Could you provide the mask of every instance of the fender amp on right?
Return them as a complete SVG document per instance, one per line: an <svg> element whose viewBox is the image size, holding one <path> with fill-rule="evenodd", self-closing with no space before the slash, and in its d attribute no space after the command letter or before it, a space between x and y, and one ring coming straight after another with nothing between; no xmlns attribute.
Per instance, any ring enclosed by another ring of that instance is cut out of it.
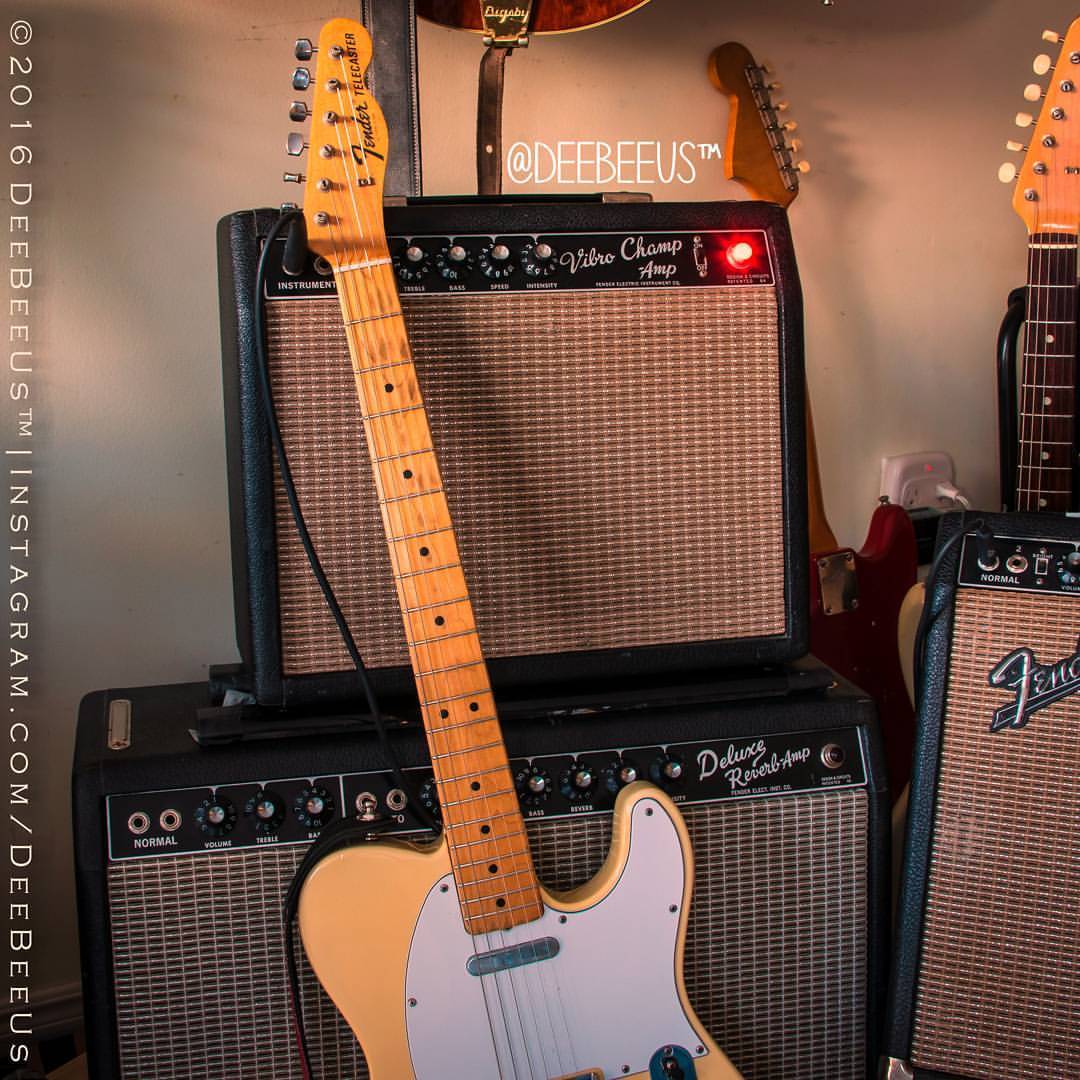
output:
<svg viewBox="0 0 1080 1080"><path fill-rule="evenodd" d="M786 217L778 207L758 203L654 204L559 201L422 200L385 211L401 296L491 675L496 687L787 661L805 652L807 573L801 297ZM413 685L333 280L317 259L299 277L287 277L273 259L265 300L270 375L279 419L303 511L326 572L378 688L398 692ZM275 213L261 210L224 218L219 233L233 562L239 644L251 689L260 703L302 705L357 695L358 681L303 554L273 461L260 395L252 319L256 260Z"/></svg>
<svg viewBox="0 0 1080 1080"><path fill-rule="evenodd" d="M1080 1071L1080 523L1059 515L966 515L946 517L939 539L940 568L928 590L928 633L900 903L883 1075L892 1080L915 1077L995 1080L1075 1080Z"/></svg>

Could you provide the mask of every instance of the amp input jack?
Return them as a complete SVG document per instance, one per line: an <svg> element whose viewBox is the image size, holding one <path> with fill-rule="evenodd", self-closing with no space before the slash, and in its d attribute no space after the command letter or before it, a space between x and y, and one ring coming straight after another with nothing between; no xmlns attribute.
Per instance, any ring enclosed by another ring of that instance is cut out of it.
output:
<svg viewBox="0 0 1080 1080"><path fill-rule="evenodd" d="M129 816L128 821L128 828L131 833L135 835L141 835L147 832L150 826L150 817L145 811L136 811Z"/></svg>
<svg viewBox="0 0 1080 1080"><path fill-rule="evenodd" d="M179 811L172 809L167 809L161 813L159 820L160 825L163 830L168 833L176 832L180 828L182 821L182 816Z"/></svg>
<svg viewBox="0 0 1080 1080"><path fill-rule="evenodd" d="M405 807L407 803L407 797L404 791L398 788L394 788L389 791L386 798L386 802L389 809L393 812L401 812Z"/></svg>
<svg viewBox="0 0 1080 1080"><path fill-rule="evenodd" d="M836 769L841 767L845 760L845 753L842 747L835 743L831 743L823 747L821 753L821 759L823 764L830 769Z"/></svg>
<svg viewBox="0 0 1080 1080"><path fill-rule="evenodd" d="M1029 564L1027 558L1021 554L1012 554L1006 561L1006 567L1012 574L1020 574L1027 570Z"/></svg>

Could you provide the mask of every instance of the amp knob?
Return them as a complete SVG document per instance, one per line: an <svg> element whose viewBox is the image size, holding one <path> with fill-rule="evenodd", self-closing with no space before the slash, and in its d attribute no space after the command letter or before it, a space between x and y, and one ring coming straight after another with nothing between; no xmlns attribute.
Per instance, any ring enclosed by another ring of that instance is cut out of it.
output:
<svg viewBox="0 0 1080 1080"><path fill-rule="evenodd" d="M467 278L472 269L473 261L468 251L463 245L454 243L444 246L435 257L435 266L441 276L448 282L458 282Z"/></svg>
<svg viewBox="0 0 1080 1080"><path fill-rule="evenodd" d="M399 279L406 283L415 283L427 276L431 268L431 262L427 252L419 245L411 243L393 256L393 264Z"/></svg>
<svg viewBox="0 0 1080 1080"><path fill-rule="evenodd" d="M237 819L237 813L235 805L225 797L212 797L202 801L194 813L194 818L202 832L211 837L218 837L228 834L234 829Z"/></svg>
<svg viewBox="0 0 1080 1080"><path fill-rule="evenodd" d="M641 778L641 773L636 763L625 757L620 757L606 767L603 774L603 784L607 793L614 797L624 787L636 781Z"/></svg>
<svg viewBox="0 0 1080 1080"><path fill-rule="evenodd" d="M529 277L534 279L550 277L557 268L556 253L550 245L544 242L530 243L523 248L521 255L521 264L523 272Z"/></svg>
<svg viewBox="0 0 1080 1080"><path fill-rule="evenodd" d="M302 826L309 829L320 829L333 818L335 807L333 798L326 788L316 785L303 790L294 801L293 810Z"/></svg>
<svg viewBox="0 0 1080 1080"><path fill-rule="evenodd" d="M285 817L286 810L284 800L277 794L261 788L245 805L245 815L253 820L256 833L262 835L275 833L280 827Z"/></svg>
<svg viewBox="0 0 1080 1080"><path fill-rule="evenodd" d="M530 765L519 770L515 776L515 785L522 805L534 807L542 805L551 796L551 778L547 771L536 765Z"/></svg>
<svg viewBox="0 0 1080 1080"><path fill-rule="evenodd" d="M656 759L650 766L649 774L652 781L659 786L666 788L673 786L683 779L685 772L685 765L681 758L670 754L666 754Z"/></svg>
<svg viewBox="0 0 1080 1080"><path fill-rule="evenodd" d="M598 786L598 778L595 770L588 762L579 760L573 763L560 777L560 790L563 796L573 802L590 800L594 795Z"/></svg>
<svg viewBox="0 0 1080 1080"><path fill-rule="evenodd" d="M503 243L494 243L486 247L481 251L478 261L479 267L484 275L493 280L500 281L505 280L510 277L514 269L514 265L510 258L511 254L509 247Z"/></svg>

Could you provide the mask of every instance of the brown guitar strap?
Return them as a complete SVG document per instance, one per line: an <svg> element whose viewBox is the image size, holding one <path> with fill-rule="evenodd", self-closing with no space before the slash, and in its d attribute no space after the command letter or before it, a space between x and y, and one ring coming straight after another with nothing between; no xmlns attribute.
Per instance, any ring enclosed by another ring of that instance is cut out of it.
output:
<svg viewBox="0 0 1080 1080"><path fill-rule="evenodd" d="M506 60L514 48L527 46L533 0L518 0L495 2L480 0L486 50L480 64L477 113L477 186L479 195L499 195L502 190L502 117L505 70Z"/></svg>

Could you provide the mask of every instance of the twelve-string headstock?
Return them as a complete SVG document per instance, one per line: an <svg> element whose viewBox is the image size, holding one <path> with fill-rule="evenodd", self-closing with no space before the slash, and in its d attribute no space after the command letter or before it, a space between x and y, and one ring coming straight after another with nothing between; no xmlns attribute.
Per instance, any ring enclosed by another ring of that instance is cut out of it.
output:
<svg viewBox="0 0 1080 1080"><path fill-rule="evenodd" d="M1037 120L1025 111L1017 114L1016 125L1032 132L1027 145L1011 140L1006 144L1009 151L1026 153L1019 171L1012 162L1005 163L999 171L999 178L1006 183L1016 182L1013 205L1031 233L1050 232L1077 233L1080 222L1080 22L1079 18L1073 22L1064 38L1053 30L1043 33L1044 41L1062 46L1056 62L1047 54L1038 55L1033 66L1036 74L1042 76L1052 71L1048 85L1028 84L1024 96L1029 101L1043 103Z"/></svg>
<svg viewBox="0 0 1080 1080"><path fill-rule="evenodd" d="M371 37L359 22L341 18L325 23L315 48L307 39L297 42L296 57L306 61L317 55L314 77L307 68L298 68L293 75L294 90L313 90L313 103L293 102L289 117L300 123L310 118L308 139L295 132L289 136L287 150L293 157L308 153L307 175L286 173L285 179L305 184L304 210L309 249L326 258L335 269L385 255L386 245L383 221L383 189L389 136L381 110L366 88L364 74L372 58Z"/></svg>
<svg viewBox="0 0 1080 1080"><path fill-rule="evenodd" d="M809 162L794 160L802 148L799 139L787 139L797 128L796 122L783 117L788 107L787 102L773 103L771 93L781 87L770 79L771 72L767 64L757 64L746 46L730 41L714 50L708 61L709 76L714 85L729 98L730 107L724 162L726 177L742 184L754 198L777 203L786 208L799 192L799 175L809 171Z"/></svg>

